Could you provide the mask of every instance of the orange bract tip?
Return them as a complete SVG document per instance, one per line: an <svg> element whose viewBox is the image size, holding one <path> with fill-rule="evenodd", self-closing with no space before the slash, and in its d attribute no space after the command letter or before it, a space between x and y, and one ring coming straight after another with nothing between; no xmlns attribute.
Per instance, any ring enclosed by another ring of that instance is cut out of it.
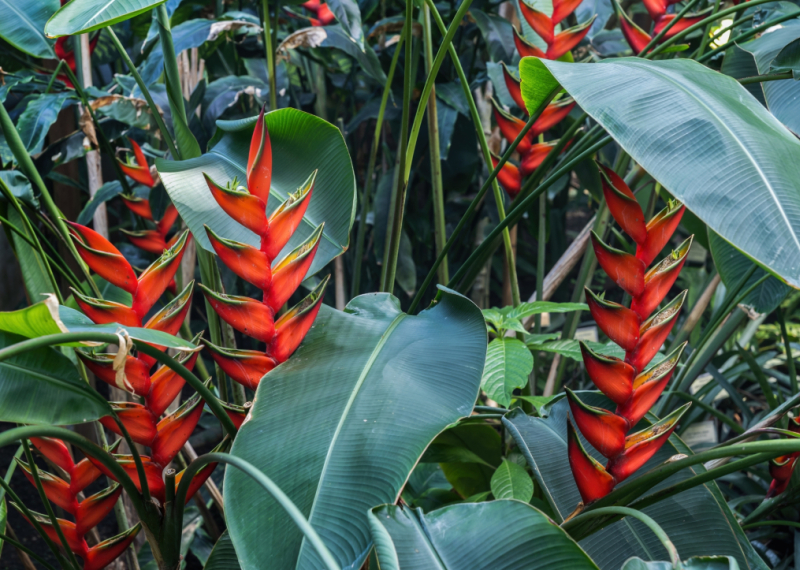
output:
<svg viewBox="0 0 800 570"><path fill-rule="evenodd" d="M122 229L122 231L133 245L149 253L156 255L161 255L167 247L167 245L162 234L155 230L148 230L132 232Z"/></svg>
<svg viewBox="0 0 800 570"><path fill-rule="evenodd" d="M676 321L688 291L684 291L660 311L643 323L640 328L638 344L631 350L626 349L626 361L638 371L643 370L656 354L666 340Z"/></svg>
<svg viewBox="0 0 800 570"><path fill-rule="evenodd" d="M576 47L584 38L588 33L596 17L596 15L586 22L566 30L556 35L554 39L547 49L546 56L547 59L556 60Z"/></svg>
<svg viewBox="0 0 800 570"><path fill-rule="evenodd" d="M187 229L180 236L176 242L168 249L140 275L138 288L134 294L132 308L142 319L168 287L178 269L190 235Z"/></svg>
<svg viewBox="0 0 800 570"><path fill-rule="evenodd" d="M633 382L633 391L629 400L618 406L616 413L626 418L631 426L635 426L655 404L667 385L686 345L685 342L660 363L652 368L636 376Z"/></svg>
<svg viewBox="0 0 800 570"><path fill-rule="evenodd" d="M215 251L222 261L233 273L262 290L266 290L270 288L272 282L271 259L261 250L247 244L219 237L215 232L205 225L208 238Z"/></svg>
<svg viewBox="0 0 800 570"><path fill-rule="evenodd" d="M145 219L153 221L153 217L150 204L148 200L133 196L119 195L125 204L132 212Z"/></svg>
<svg viewBox="0 0 800 570"><path fill-rule="evenodd" d="M281 260L275 267L273 271L272 284L268 292L265 292L265 303L276 313L288 301L290 297L297 289L305 278L315 257L324 228L324 223L319 225L306 241L301 244Z"/></svg>
<svg viewBox="0 0 800 570"><path fill-rule="evenodd" d="M71 289L75 300L82 311L96 324L100 324L117 323L123 326L136 327L141 326L141 322L138 316L131 308L119 303L87 297L75 289Z"/></svg>
<svg viewBox="0 0 800 570"><path fill-rule="evenodd" d="M272 165L272 156L271 145L263 107L257 119L250 145L247 168L247 181L249 193L259 198L266 204L268 201L271 187Z"/></svg>
<svg viewBox="0 0 800 570"><path fill-rule="evenodd" d="M205 180L212 195L218 204L229 216L248 229L260 236L265 235L268 230L268 223L266 213L266 202L244 190L228 189L220 186L204 173Z"/></svg>
<svg viewBox="0 0 800 570"><path fill-rule="evenodd" d="M647 234L645 242L638 242L636 257L640 259L647 265L651 263L666 245L678 226L682 217L685 208L682 204L671 202L670 204L650 220L646 226Z"/></svg>
<svg viewBox="0 0 800 570"><path fill-rule="evenodd" d="M250 389L256 390L263 376L278 364L275 360L262 352L238 349L226 349L205 341L204 343L213 359L227 375L237 382Z"/></svg>
<svg viewBox="0 0 800 570"><path fill-rule="evenodd" d="M531 27L548 45L552 44L554 37L554 24L550 17L528 5L524 0L519 0L519 5L520 11L523 17Z"/></svg>
<svg viewBox="0 0 800 570"><path fill-rule="evenodd" d="M591 350L582 340L580 346L584 364L587 374L594 383L610 400L619 405L627 402L633 392L633 381L636 373L632 366L617 358L600 355Z"/></svg>
<svg viewBox="0 0 800 570"><path fill-rule="evenodd" d="M330 276L326 276L318 286L302 301L282 316L275 325L275 337L268 347L267 354L280 363L285 362L297 348L307 333L314 321L319 311Z"/></svg>
<svg viewBox="0 0 800 570"><path fill-rule="evenodd" d="M601 299L586 287L586 300L591 313L599 328L614 342L618 344L627 351L635 350L639 339L639 318L633 311L618 304Z"/></svg>
<svg viewBox="0 0 800 570"><path fill-rule="evenodd" d="M625 434L628 428L628 422L623 418L603 409L585 405L570 388L566 388L567 399L574 419L580 431L593 447L602 455L607 458L616 456L623 451L625 444Z"/></svg>
<svg viewBox="0 0 800 570"><path fill-rule="evenodd" d="M527 111L521 92L521 86L520 81L513 76L508 69L505 63L501 61L501 66L506 86L513 100L519 108L527 113Z"/></svg>
<svg viewBox="0 0 800 570"><path fill-rule="evenodd" d="M266 253L270 260L274 260L292 236L301 222L308 208L314 187L317 171L315 170L298 190L289 196L271 215L269 219L269 232L267 237L262 239L262 250Z"/></svg>
<svg viewBox="0 0 800 570"><path fill-rule="evenodd" d="M610 212L622 229L638 244L644 243L647 238L647 227L644 221L644 213L627 184L613 170L602 165L598 164L600 170L603 193ZM644 261L646 267L650 262Z"/></svg>
<svg viewBox="0 0 800 570"><path fill-rule="evenodd" d="M587 504L604 497L612 491L616 483L612 475L607 472L600 463L590 456L583 447L571 421L567 419L568 458L571 470L582 500Z"/></svg>
<svg viewBox="0 0 800 570"><path fill-rule="evenodd" d="M641 294L645 286L645 264L633 255L611 247L604 243L596 233L592 230L591 238L594 251L600 266L611 279L624 290L634 297Z"/></svg>
<svg viewBox="0 0 800 570"><path fill-rule="evenodd" d="M151 376L151 389L145 399L146 406L156 418L160 417L167 408L175 399L180 393L186 381L176 372L166 366L162 366ZM199 355L199 349L188 354L184 354L178 361L190 371L192 371Z"/></svg>
<svg viewBox="0 0 800 570"><path fill-rule="evenodd" d="M141 529L141 523L137 523L135 526L117 536L104 541L94 546L87 551L85 558L83 570L100 570L104 568L121 555L128 547Z"/></svg>
<svg viewBox="0 0 800 570"><path fill-rule="evenodd" d="M156 418L151 411L142 404L131 402L112 402L111 407L129 434L132 440L142 445L150 446L156 435ZM109 416L105 416L99 420L101 424L111 431L122 436L122 432L113 417Z"/></svg>
<svg viewBox="0 0 800 570"><path fill-rule="evenodd" d="M522 181L522 177L518 167L507 161L499 171L496 178L499 183L512 199L518 195L521 189ZM493 154L491 155L493 168L496 168L499 163L499 158Z"/></svg>
<svg viewBox="0 0 800 570"><path fill-rule="evenodd" d="M192 399L188 400L174 412L157 423L157 435L151 446L153 460L160 465L167 466L184 445L194 430L199 420L203 410L203 400L196 394Z"/></svg>
<svg viewBox="0 0 800 570"><path fill-rule="evenodd" d="M200 284L199 286L214 310L221 318L235 329L262 342L270 342L275 335L274 317L272 311L267 305L247 297L224 295L217 293Z"/></svg>
<svg viewBox="0 0 800 570"><path fill-rule="evenodd" d="M668 293L678 276L686 260L694 237L690 236L674 251L646 273L644 277L644 286L642 292L634 297L631 304L631 309L638 314L641 319L646 319L658 306Z"/></svg>

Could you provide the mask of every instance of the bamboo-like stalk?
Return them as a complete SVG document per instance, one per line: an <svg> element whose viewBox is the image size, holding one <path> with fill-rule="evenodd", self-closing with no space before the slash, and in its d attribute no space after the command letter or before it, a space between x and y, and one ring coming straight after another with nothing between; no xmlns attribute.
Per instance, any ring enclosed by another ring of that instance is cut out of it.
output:
<svg viewBox="0 0 800 570"><path fill-rule="evenodd" d="M789 373L789 377L793 395L798 393L798 385L796 369L789 337L787 330L784 313L782 308L778 306L777 313L785 348L787 362L787 366Z"/></svg>
<svg viewBox="0 0 800 570"><path fill-rule="evenodd" d="M360 293L361 276L364 253L364 244L366 232L366 220L371 199L377 155L380 144L380 137L388 98L391 91L391 86L397 63L405 37L405 33L401 33L390 66L377 117L368 166L366 173L364 187L361 198L360 218L356 242L351 298L357 297Z"/></svg>
<svg viewBox="0 0 800 570"><path fill-rule="evenodd" d="M262 14L264 25L264 37L265 53L267 62L269 85L269 92L270 110L275 110L277 106L276 81L275 72L275 49L272 43L269 14L269 0L262 0Z"/></svg>
<svg viewBox="0 0 800 570"><path fill-rule="evenodd" d="M444 195L441 164L440 139L438 124L438 115L435 90L434 86L427 104L427 119L431 170L433 210L434 214L434 227L435 249L437 256L443 251L446 235L444 204ZM433 60L430 8L426 2L423 7L422 14L424 52L426 72L429 76L432 72ZM447 283L449 279L449 274L447 257L445 256L438 269L438 278L441 283Z"/></svg>

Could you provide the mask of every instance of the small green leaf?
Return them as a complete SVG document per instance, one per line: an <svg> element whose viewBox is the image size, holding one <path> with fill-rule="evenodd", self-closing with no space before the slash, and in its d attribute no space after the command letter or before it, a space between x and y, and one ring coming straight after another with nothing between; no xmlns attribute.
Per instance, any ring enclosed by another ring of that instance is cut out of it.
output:
<svg viewBox="0 0 800 570"><path fill-rule="evenodd" d="M488 346L485 365L481 384L482 388L491 399L504 406L508 406L513 398L512 393L515 388L521 388L527 385L529 375L533 368L533 358L529 350L523 342L515 338L501 337L491 341Z"/></svg>
<svg viewBox="0 0 800 570"><path fill-rule="evenodd" d="M530 501L533 495L534 485L532 480L525 468L516 463L506 460L501 464L496 470L491 480L491 489L495 499L516 499L526 503Z"/></svg>

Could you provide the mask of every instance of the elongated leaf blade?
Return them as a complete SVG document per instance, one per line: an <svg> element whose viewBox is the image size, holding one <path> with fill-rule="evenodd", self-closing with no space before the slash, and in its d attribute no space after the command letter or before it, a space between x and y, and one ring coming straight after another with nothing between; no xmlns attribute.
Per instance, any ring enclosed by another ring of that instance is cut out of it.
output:
<svg viewBox="0 0 800 570"><path fill-rule="evenodd" d="M642 510L661 526L675 545L682 557L714 555L734 556L742 569L766 567L750 544L721 495L713 482L671 497ZM568 463L566 423L569 407L565 397L549 406L549 415L544 418L529 417L520 411L507 414L503 420L532 469L536 480L556 516L563 521L574 509L581 500ZM629 557L637 556L645 560L666 560L669 555L652 532L637 521L622 520L607 527L581 541L581 546L602 569L618 570ZM635 474L622 484L633 485L639 476L678 453L693 454L676 435L672 435L667 443ZM696 466L671 477L647 492L652 492L684 480L703 470L703 466ZM601 394L594 392L579 392L580 398L589 405L613 409L613 404ZM581 436L584 447L597 461L606 462ZM643 419L640 428L650 423Z"/></svg>
<svg viewBox="0 0 800 570"><path fill-rule="evenodd" d="M35 57L46 58L56 58L53 47L54 42L46 38L44 34L45 22L59 9L59 0L32 0L24 2L17 0L0 0L0 37L18 49Z"/></svg>
<svg viewBox="0 0 800 570"><path fill-rule="evenodd" d="M95 420L111 412L108 403L82 380L70 360L56 349L45 347L24 353L0 362L0 421L37 424L69 425ZM16 344L26 338L0 330L0 349Z"/></svg>
<svg viewBox="0 0 800 570"><path fill-rule="evenodd" d="M560 568L575 570L588 570L597 568L587 554L562 530L540 511L522 502L514 500L498 500L490 502L451 505L425 514L420 509L414 510L393 505L382 505L371 510L369 514L370 525L381 570L514 570L518 569L537 570Z"/></svg>
<svg viewBox="0 0 800 570"><path fill-rule="evenodd" d="M638 58L621 58L595 65L574 64L526 58L521 61L523 94L530 110L543 97L541 84L561 84L586 112L599 122L637 162L711 228L747 255L793 286L800 287L800 163L796 159L800 151L800 142L736 81L688 59L676 59L651 62ZM665 101L669 101L670 113L663 112Z"/></svg>
<svg viewBox="0 0 800 570"><path fill-rule="evenodd" d="M312 115L293 109L287 108L265 114L272 144L273 160L272 189L267 207L268 214L273 211L305 182L314 170L318 169L312 197L303 221L282 252L289 252L307 239L320 223L325 223L323 236L308 275L315 273L348 247L350 229L355 217L355 179L348 151L340 131L332 125ZM258 247L260 243L256 234L237 223L221 209L212 196L203 177L204 172L223 187L237 176L240 184L245 184L245 172L250 141L256 118L237 121L222 121L218 123L220 139L210 152L198 158L182 161L157 160L156 164L167 192L200 246L213 252L204 228L204 224L223 237Z"/></svg>
<svg viewBox="0 0 800 570"><path fill-rule="evenodd" d="M240 570L240 565L229 534L226 530L220 537L211 552L204 568L206 570Z"/></svg>
<svg viewBox="0 0 800 570"><path fill-rule="evenodd" d="M45 34L51 38L80 34L92 31L130 19L157 6L166 0L82 0L78 2L69 2L58 10L50 19L45 26Z"/></svg>
<svg viewBox="0 0 800 570"><path fill-rule="evenodd" d="M364 561L371 546L366 512L375 505L396 500L408 476L430 441L445 427L470 412L477 395L485 356L486 330L479 310L470 300L447 290L437 305L413 317L400 312L398 300L387 294L365 294L351 301L343 313L324 306L306 340L291 359L269 373L259 385L254 404L233 445L231 454L244 458L266 474L291 498L321 537L343 568L357 569ZM243 568L316 570L324 566L313 549L281 508L245 475L230 468L226 473L224 490L229 531Z"/></svg>

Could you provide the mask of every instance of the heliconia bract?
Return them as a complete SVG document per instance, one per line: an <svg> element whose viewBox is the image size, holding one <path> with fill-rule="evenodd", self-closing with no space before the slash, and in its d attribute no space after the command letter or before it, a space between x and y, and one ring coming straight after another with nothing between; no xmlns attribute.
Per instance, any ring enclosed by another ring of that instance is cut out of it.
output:
<svg viewBox="0 0 800 570"><path fill-rule="evenodd" d="M627 352L624 360L597 354L581 342L581 351L587 374L604 395L617 405L615 412L587 405L574 392L566 390L572 418L568 420L568 450L571 469L583 502L589 503L606 495L648 461L666 441L689 404L639 432L628 435L656 402L666 387L682 353L685 343L652 368L645 370L666 340L675 323L686 296L685 290L656 312L677 278L691 247L691 237L649 271L647 267L666 245L681 219L684 206L671 202L646 225L641 207L623 179L611 170L599 166L603 190L611 216L636 244L636 255L610 247L594 232L590 239L600 267L632 298L630 307L607 301L586 288L587 305L599 328ZM572 424L573 419L583 437L608 461L605 467L589 456Z"/></svg>

